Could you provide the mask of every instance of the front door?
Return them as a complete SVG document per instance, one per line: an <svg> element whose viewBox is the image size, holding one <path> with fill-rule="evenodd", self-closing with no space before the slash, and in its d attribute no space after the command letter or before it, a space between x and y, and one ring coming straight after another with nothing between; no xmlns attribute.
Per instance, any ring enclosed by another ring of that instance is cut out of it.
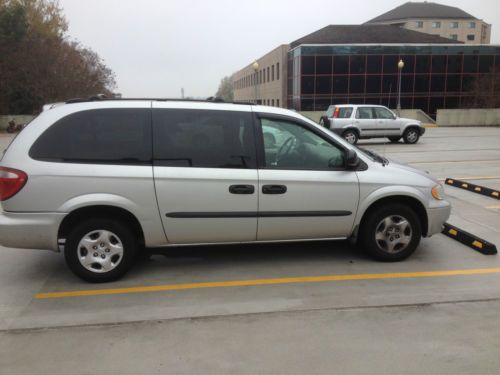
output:
<svg viewBox="0 0 500 375"><path fill-rule="evenodd" d="M356 172L345 168L345 150L299 121L273 117L261 117L259 131L262 135L263 143L260 147L260 152L263 156L259 170L259 201L258 240L314 239L347 237L351 233L359 199L359 185Z"/></svg>
<svg viewBox="0 0 500 375"><path fill-rule="evenodd" d="M254 130L250 106L239 106L239 111L184 109L174 108L171 102L153 103L154 177L159 210L168 241L174 244L252 241L256 240L257 222L257 177L254 136Z"/></svg>
<svg viewBox="0 0 500 375"><path fill-rule="evenodd" d="M383 107L375 107L374 109L376 117L378 122L377 123L378 133L383 136L396 136L400 135L400 131L399 120L395 120L395 115L387 109Z"/></svg>

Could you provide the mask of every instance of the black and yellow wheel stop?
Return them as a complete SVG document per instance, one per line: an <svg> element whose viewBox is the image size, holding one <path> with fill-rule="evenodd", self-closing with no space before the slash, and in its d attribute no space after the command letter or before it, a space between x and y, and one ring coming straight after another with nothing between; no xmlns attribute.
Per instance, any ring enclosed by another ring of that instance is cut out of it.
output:
<svg viewBox="0 0 500 375"><path fill-rule="evenodd" d="M454 239L459 242L485 255L492 255L497 254L497 249L495 245L474 235L459 228L448 223L445 223L442 233L449 237Z"/></svg>
<svg viewBox="0 0 500 375"><path fill-rule="evenodd" d="M500 199L500 192L496 190L481 186L477 185L464 181L450 178L446 178L445 183L448 185L464 189L496 199Z"/></svg>

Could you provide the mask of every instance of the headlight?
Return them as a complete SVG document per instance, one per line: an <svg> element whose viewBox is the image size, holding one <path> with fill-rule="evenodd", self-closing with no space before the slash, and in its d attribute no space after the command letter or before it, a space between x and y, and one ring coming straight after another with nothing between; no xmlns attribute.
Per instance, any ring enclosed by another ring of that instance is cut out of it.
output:
<svg viewBox="0 0 500 375"><path fill-rule="evenodd" d="M442 185L440 184L438 185L436 185L432 188L431 193L433 197L434 198L438 200L443 200L444 198L444 189Z"/></svg>

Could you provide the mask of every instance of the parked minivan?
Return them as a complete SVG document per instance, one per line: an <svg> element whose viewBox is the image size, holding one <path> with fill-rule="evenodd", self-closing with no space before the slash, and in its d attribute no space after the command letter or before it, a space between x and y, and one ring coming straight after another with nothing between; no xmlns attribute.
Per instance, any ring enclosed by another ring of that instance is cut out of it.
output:
<svg viewBox="0 0 500 375"><path fill-rule="evenodd" d="M427 173L386 159L374 153L356 148L328 130L292 111L267 106L199 101L159 100L104 100L72 101L51 108L43 112L14 139L0 162L0 244L7 247L43 249L63 252L68 266L76 275L90 282L102 282L118 279L132 266L137 255L149 248L195 244L213 244L340 239L357 240L368 253L381 261L397 261L406 258L416 249L422 236L427 237L439 232L450 213L450 204L444 199L442 186Z"/></svg>

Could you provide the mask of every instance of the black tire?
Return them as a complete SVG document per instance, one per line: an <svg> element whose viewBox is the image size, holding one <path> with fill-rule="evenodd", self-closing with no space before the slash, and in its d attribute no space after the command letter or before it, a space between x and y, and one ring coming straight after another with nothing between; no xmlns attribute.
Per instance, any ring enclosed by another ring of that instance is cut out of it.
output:
<svg viewBox="0 0 500 375"><path fill-rule="evenodd" d="M137 246L137 241L133 231L125 224L117 220L104 218L97 218L95 219L89 219L77 224L67 237L64 252L66 262L71 271L76 275L86 281L96 283L108 282L116 280L123 276L132 266L136 258ZM104 267L100 266L100 262L104 262L108 260L109 256L110 267L110 271L102 271ZM84 238L88 238L87 245L92 246L91 255L84 244L79 248L80 243ZM100 234L106 235L105 237L109 239L109 246L106 240L99 242L97 237L95 239L91 236L98 236ZM85 267L82 263L87 256L93 263L88 266L91 270ZM121 254L112 254L115 248L119 250L121 248ZM90 245L91 241L96 241L95 245Z"/></svg>
<svg viewBox="0 0 500 375"><path fill-rule="evenodd" d="M322 116L319 121L319 124L324 127L330 129L330 121L327 116Z"/></svg>
<svg viewBox="0 0 500 375"><path fill-rule="evenodd" d="M418 128L414 127L410 127L404 131L403 138L403 139L406 144L413 144L417 143L420 137L420 132Z"/></svg>
<svg viewBox="0 0 500 375"><path fill-rule="evenodd" d="M389 139L391 143L398 143L401 138L402 137L388 137L388 139Z"/></svg>
<svg viewBox="0 0 500 375"><path fill-rule="evenodd" d="M354 145L355 144L358 142L359 137L357 132L358 131L349 129L349 130L344 131L342 134L343 138L349 143Z"/></svg>
<svg viewBox="0 0 500 375"><path fill-rule="evenodd" d="M389 205L380 206L368 213L366 218L363 219L362 227L360 228L359 241L362 248L365 251L372 257L379 261L392 262L404 260L414 252L419 244L422 235L421 224L417 214L409 207L403 204L387 204ZM401 219L406 220L409 226L405 226Z"/></svg>

